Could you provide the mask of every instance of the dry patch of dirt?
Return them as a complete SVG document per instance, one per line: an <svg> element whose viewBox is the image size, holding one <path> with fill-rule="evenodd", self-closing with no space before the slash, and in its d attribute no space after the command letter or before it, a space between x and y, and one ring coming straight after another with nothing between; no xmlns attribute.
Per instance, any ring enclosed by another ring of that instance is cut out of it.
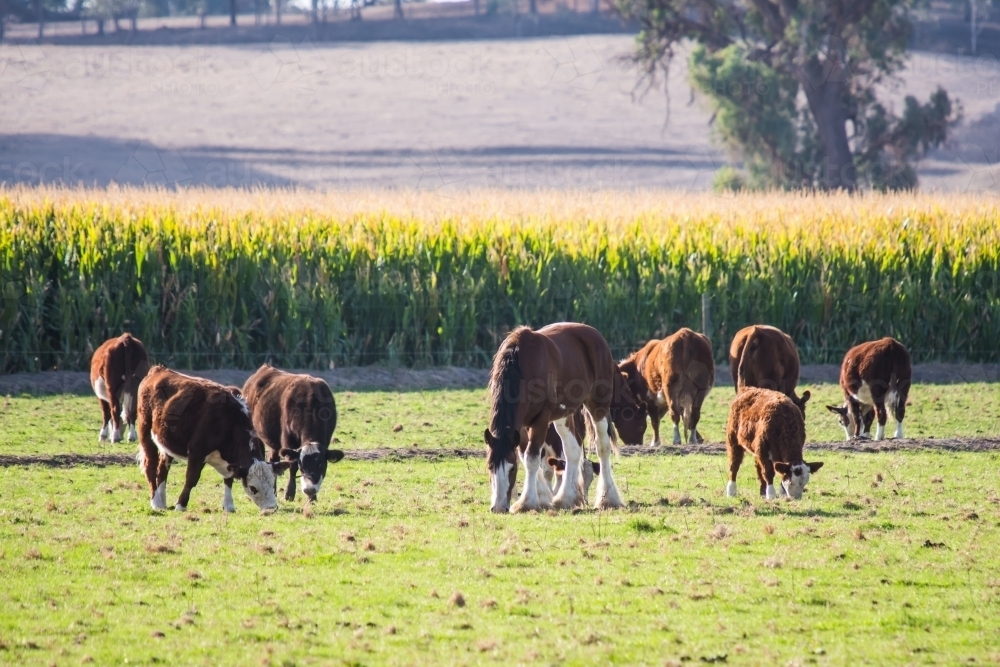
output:
<svg viewBox="0 0 1000 667"><path fill-rule="evenodd" d="M878 442L870 441L847 441L809 444L809 450L863 453L875 453L915 451L984 452L1000 450L1000 438L928 438L924 439L895 439ZM131 454L102 454L69 454L45 456L23 455L0 455L0 467L38 465L57 468L65 468L83 465L102 467L135 465L135 456ZM433 449L403 448L377 448L364 450L345 450L345 458L349 460L367 461L388 460L418 460L432 462L452 458L484 458L484 450L451 448ZM621 456L672 456L694 454L723 454L726 445L719 443L696 445L653 447L642 446L621 446Z"/></svg>

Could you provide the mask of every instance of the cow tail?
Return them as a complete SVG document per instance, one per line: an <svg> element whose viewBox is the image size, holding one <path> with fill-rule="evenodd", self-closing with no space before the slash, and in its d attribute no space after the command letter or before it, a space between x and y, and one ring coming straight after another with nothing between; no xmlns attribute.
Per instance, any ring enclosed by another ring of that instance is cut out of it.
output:
<svg viewBox="0 0 1000 667"><path fill-rule="evenodd" d="M747 386L745 367L751 347L755 344L755 340L757 332L755 327L748 337L741 352L738 368L736 382L736 389L738 393L740 388Z"/></svg>

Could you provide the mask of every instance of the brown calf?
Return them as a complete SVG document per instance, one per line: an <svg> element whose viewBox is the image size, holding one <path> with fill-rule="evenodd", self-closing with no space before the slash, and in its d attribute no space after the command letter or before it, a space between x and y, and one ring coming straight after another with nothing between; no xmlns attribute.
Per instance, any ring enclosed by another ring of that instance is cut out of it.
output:
<svg viewBox="0 0 1000 667"><path fill-rule="evenodd" d="M582 496L584 504L586 504L590 486L600 471L600 463L587 460L586 453L587 431L584 413L582 409L574 413L573 418L565 420L567 427L578 442L583 444L583 454L581 461L582 486L578 489ZM550 470L543 469L543 474L549 483L556 482L552 492L557 491L562 479L562 474L565 470L566 462L562 441L554 424L550 424L546 436L544 449L548 454L545 462Z"/></svg>
<svg viewBox="0 0 1000 667"><path fill-rule="evenodd" d="M682 444L680 425L682 421L689 443L704 442L697 430L702 405L714 382L715 369L711 345L708 338L688 328L683 328L661 341L653 340L618 365L626 376L630 387L637 399L643 401L652 422L654 436L649 446L661 446L659 424L663 416L669 412L674 427L673 444Z"/></svg>
<svg viewBox="0 0 1000 667"><path fill-rule="evenodd" d="M753 325L740 330L733 339L729 353L730 368L737 393L744 387L755 387L776 390L788 396L800 409L805 416L805 405L812 394L807 390L799 398L794 392L799 377L800 363L797 348L793 340L786 334L777 328L765 325Z"/></svg>
<svg viewBox="0 0 1000 667"><path fill-rule="evenodd" d="M123 439L125 427L129 428L128 441L136 441L136 430L137 394L139 384L149 370L148 355L141 341L126 333L119 337L107 340L96 349L91 360L90 383L100 402L103 417L102 428L99 433L99 441L119 442Z"/></svg>
<svg viewBox="0 0 1000 667"><path fill-rule="evenodd" d="M887 417L886 402L891 407L897 424L895 438L903 438L903 422L908 394L911 384L912 371L909 352L903 345L890 336L876 341L866 342L851 348L844 357L839 381L845 397L844 405L826 407L837 415L848 439L869 436L872 423L877 415L878 421L875 440L884 440Z"/></svg>
<svg viewBox="0 0 1000 667"><path fill-rule="evenodd" d="M803 448L805 440L804 416L798 406L782 393L766 389L744 388L731 405L726 430L729 479L725 493L732 498L737 494L736 477L746 451L755 456L761 495L770 500L777 497L773 483L775 472L782 475L781 493L799 500L811 475L823 466L822 462L806 463L803 459Z"/></svg>
<svg viewBox="0 0 1000 667"><path fill-rule="evenodd" d="M295 496L295 476L298 469L302 472L303 491L310 500L315 500L325 478L328 462L335 463L345 456L341 450L329 449L337 420L337 410L333 394L326 382L316 377L287 373L265 364L246 381L243 388L243 395L251 412L254 428L270 451L270 461L278 461L282 457L290 462L290 476L284 499L291 501Z"/></svg>
<svg viewBox="0 0 1000 667"><path fill-rule="evenodd" d="M224 386L207 380L186 376L155 365L138 387L138 425L140 446L137 460L147 479L153 509L166 509L166 479L173 459L187 460L186 483L174 509L182 511L187 507L191 491L197 483L206 463L215 469L225 480L223 509L228 512L235 511L231 491L233 478L242 481L245 491L261 510L276 509L275 475L288 467L285 463L273 464L263 461L263 447L253 431L248 409L237 388Z"/></svg>

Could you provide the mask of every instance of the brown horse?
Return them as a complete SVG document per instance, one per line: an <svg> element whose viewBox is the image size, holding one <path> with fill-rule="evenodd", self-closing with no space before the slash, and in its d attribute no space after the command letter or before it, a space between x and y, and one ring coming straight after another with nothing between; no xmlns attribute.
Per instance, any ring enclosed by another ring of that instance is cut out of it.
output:
<svg viewBox="0 0 1000 667"><path fill-rule="evenodd" d="M566 422L578 408L584 407L593 421L601 470L594 505L598 509L624 506L613 479L611 457L617 438L613 421L615 414L625 423L645 422L645 412L640 413L602 335L590 326L573 323L558 323L533 331L526 327L517 328L507 336L494 358L489 387L491 404L490 426L484 432L491 483L491 511L496 512L521 512L551 507L569 509L581 504L580 486L582 449ZM558 491L549 501L545 481L541 474L542 450L550 423L554 425L563 444L566 466ZM511 506L518 452L525 468L526 478L520 498ZM522 442L522 427L527 428L527 442Z"/></svg>

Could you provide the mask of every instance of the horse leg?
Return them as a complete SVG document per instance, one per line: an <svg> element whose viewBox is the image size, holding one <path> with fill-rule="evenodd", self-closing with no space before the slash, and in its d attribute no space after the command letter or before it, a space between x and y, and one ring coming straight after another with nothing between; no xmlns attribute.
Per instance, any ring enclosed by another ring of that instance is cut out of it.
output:
<svg viewBox="0 0 1000 667"><path fill-rule="evenodd" d="M540 465L538 473L538 490L539 504L543 507L552 507L554 489L553 491L552 481L555 475L554 469L548 464L547 459L550 455L550 448L543 444L540 459Z"/></svg>
<svg viewBox="0 0 1000 667"><path fill-rule="evenodd" d="M595 425L597 432L597 444L600 467L594 505L594 509L601 509L620 508L625 506L621 499L613 478L611 463L612 443L609 431L608 417L606 413L600 420L595 420Z"/></svg>
<svg viewBox="0 0 1000 667"><path fill-rule="evenodd" d="M529 430L529 442L524 451L522 461L525 468L525 480L521 495L517 501L511 506L510 513L516 513L543 509L539 500L538 488L539 474L541 466L541 451L548 425L547 421L533 425Z"/></svg>
<svg viewBox="0 0 1000 667"><path fill-rule="evenodd" d="M560 509L571 509L579 505L582 499L582 471L581 467L582 453L581 447L573 433L566 424L566 419L561 419L553 423L562 441L566 465L563 473L560 487L552 501L553 507Z"/></svg>

